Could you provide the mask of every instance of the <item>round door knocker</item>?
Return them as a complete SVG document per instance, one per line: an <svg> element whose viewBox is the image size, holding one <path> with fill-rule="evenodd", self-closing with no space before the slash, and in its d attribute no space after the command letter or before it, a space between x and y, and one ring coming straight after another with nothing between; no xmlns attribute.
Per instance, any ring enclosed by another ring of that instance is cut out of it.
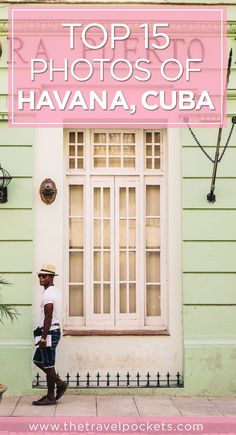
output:
<svg viewBox="0 0 236 435"><path fill-rule="evenodd" d="M57 190L56 185L53 180L50 179L46 179L41 183L39 192L40 194L40 196L43 202L48 205L53 203L55 199L57 194Z"/></svg>

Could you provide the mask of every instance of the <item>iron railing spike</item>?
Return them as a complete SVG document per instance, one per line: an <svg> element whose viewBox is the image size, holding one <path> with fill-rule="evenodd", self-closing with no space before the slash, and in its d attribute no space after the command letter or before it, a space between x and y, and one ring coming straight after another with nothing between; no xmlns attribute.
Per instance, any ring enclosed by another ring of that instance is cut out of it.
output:
<svg viewBox="0 0 236 435"><path fill-rule="evenodd" d="M119 387L123 386L125 388L132 386L135 388L139 388L143 386L157 388L161 388L176 387L183 388L183 381L181 373L179 371L173 376L171 376L170 372L167 372L165 377L162 377L159 371L153 376L149 371L142 377L139 371L135 374L133 374L128 371L123 376L118 372L112 377L110 372L107 372L104 376L97 372L97 375L93 376L88 372L82 377L78 371L74 378L68 372L65 377L68 384L69 388L87 388L91 387L104 388ZM38 372L35 376L33 383L33 387L35 388L46 387L46 379L41 377Z"/></svg>
<svg viewBox="0 0 236 435"><path fill-rule="evenodd" d="M117 387L119 387L120 383L119 384L120 380L120 376L119 372L117 372L116 377L117 384L116 382Z"/></svg>

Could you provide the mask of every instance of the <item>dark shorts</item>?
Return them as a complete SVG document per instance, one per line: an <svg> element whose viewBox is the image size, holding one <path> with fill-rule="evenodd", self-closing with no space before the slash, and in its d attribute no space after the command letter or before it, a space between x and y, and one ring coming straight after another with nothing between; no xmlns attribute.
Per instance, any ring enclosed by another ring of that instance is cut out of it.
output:
<svg viewBox="0 0 236 435"><path fill-rule="evenodd" d="M34 355L33 359L34 363L38 363L43 365L43 368L51 368L55 366L56 350L57 345L60 339L60 337L61 333L59 327L58 329L51 331L50 332L52 336L52 346L41 349L38 346L37 348Z"/></svg>

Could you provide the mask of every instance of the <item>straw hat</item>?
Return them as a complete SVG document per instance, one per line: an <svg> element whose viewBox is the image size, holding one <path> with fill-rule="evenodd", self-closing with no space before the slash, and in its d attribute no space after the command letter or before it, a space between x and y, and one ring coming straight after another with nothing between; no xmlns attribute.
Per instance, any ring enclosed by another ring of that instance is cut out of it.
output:
<svg viewBox="0 0 236 435"><path fill-rule="evenodd" d="M37 273L40 274L51 275L58 276L55 272L55 265L51 264L43 264L39 272Z"/></svg>

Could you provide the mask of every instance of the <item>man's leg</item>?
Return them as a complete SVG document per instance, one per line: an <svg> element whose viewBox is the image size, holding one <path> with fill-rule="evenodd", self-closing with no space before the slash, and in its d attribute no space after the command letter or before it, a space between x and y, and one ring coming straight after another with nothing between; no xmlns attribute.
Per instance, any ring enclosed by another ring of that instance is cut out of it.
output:
<svg viewBox="0 0 236 435"><path fill-rule="evenodd" d="M48 385L48 375L49 377L50 389L52 384L51 382L51 378L53 378L54 385L55 387L55 384L60 387L59 390L63 388L67 389L67 384L56 374L55 369L54 367L49 369L45 369L43 366L43 363L34 362L35 365L39 368L46 374L47 378L47 387ZM49 390L48 392L48 396L50 399L49 394ZM53 397L54 395L54 390L53 392ZM50 374L48 371L51 371ZM51 397L51 392L50 395ZM47 374L49 373L49 375Z"/></svg>
<svg viewBox="0 0 236 435"><path fill-rule="evenodd" d="M46 374L47 384L48 391L47 395L50 401L55 399L54 391L57 377L54 366L51 368L45 368L44 370Z"/></svg>
<svg viewBox="0 0 236 435"><path fill-rule="evenodd" d="M64 383L64 381L60 378L58 374L56 374L56 378L54 379L56 379L55 383L58 385L63 385ZM42 370L45 374L47 373L46 370L48 369L44 369L43 365L42 363L34 362L34 364Z"/></svg>
<svg viewBox="0 0 236 435"><path fill-rule="evenodd" d="M56 404L56 402L54 392L56 377L55 369L54 367L50 368L45 368L40 364L42 363L36 363L36 365L46 373L47 385L47 395L38 400L32 402L33 405L41 406L48 405L52 405Z"/></svg>
<svg viewBox="0 0 236 435"><path fill-rule="evenodd" d="M33 402L33 404L38 405L50 404L54 403L55 399L54 391L55 387L55 384L57 384L56 395L56 400L58 400L65 392L67 388L67 383L60 379L60 378L56 373L54 365L55 365L55 360L56 352L55 354L56 347L60 338L60 332L56 331L52 331L52 346L47 348L40 349L40 348L37 349L35 354L34 361L35 365L41 369L46 375L48 392L46 398L44 397L38 401Z"/></svg>
<svg viewBox="0 0 236 435"><path fill-rule="evenodd" d="M33 359L35 365L46 374L47 386L47 395L38 400L33 402L33 405L37 405L50 404L51 402L55 402L56 403L55 399L54 390L57 377L54 366L50 367L51 363L53 366L53 362L51 359L51 350L47 349L48 348L43 349L37 348ZM47 365L49 365L49 368L47 368Z"/></svg>
<svg viewBox="0 0 236 435"><path fill-rule="evenodd" d="M43 353L39 350L41 349L37 348L34 355L33 361L35 365L47 375L45 368L44 370ZM53 404L53 401L49 400L48 395L46 395L39 399L32 402L33 405L37 405L37 406L45 404L45 402L45 401L49 403L46 403L47 404ZM54 397L54 402L56 403L55 399Z"/></svg>
<svg viewBox="0 0 236 435"><path fill-rule="evenodd" d="M34 360L34 364L39 368L45 373L46 373L44 368L43 367L43 363L35 362Z"/></svg>

